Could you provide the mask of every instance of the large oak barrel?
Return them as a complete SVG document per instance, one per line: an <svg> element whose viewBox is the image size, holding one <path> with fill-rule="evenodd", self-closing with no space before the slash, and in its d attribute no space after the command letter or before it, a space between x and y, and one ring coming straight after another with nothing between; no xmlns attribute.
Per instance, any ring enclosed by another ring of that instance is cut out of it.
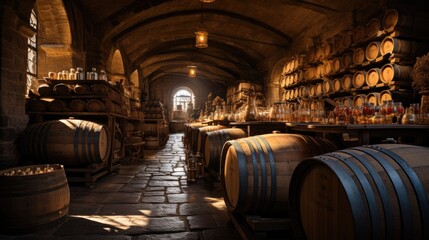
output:
<svg viewBox="0 0 429 240"><path fill-rule="evenodd" d="M220 171L220 157L222 148L226 141L231 140L235 140L235 139L247 137L247 135L245 131L239 128L225 128L227 129L222 129L209 132L205 134L204 146L202 151L204 155L204 160L205 166L218 172Z"/></svg>
<svg viewBox="0 0 429 240"><path fill-rule="evenodd" d="M356 147L314 157L301 162L295 169L290 184L290 213L294 229L297 238L316 239L425 239L429 239L429 203L428 199L429 187L428 175L429 165L427 158L429 154L429 148L417 146L397 144L382 144L378 145Z"/></svg>
<svg viewBox="0 0 429 240"><path fill-rule="evenodd" d="M80 166L95 163L99 163L104 161L108 158L110 150L107 131L105 126L94 122L75 119L62 119L43 122L30 125L24 130L21 143L21 151L25 158L33 160L40 163L58 163L67 166Z"/></svg>
<svg viewBox="0 0 429 240"><path fill-rule="evenodd" d="M380 42L378 41L374 41L370 43L369 43L366 48L365 53L365 57L368 61L372 61L376 60L377 57L381 56L380 49Z"/></svg>
<svg viewBox="0 0 429 240"><path fill-rule="evenodd" d="M205 141L205 134L208 132L215 131L221 129L227 128L227 126L221 125L214 125L210 126L207 126L199 128L198 127L196 142L192 144L197 147L195 149L195 153L199 153L203 154L202 149L203 151L203 147L201 147L205 145L204 139Z"/></svg>
<svg viewBox="0 0 429 240"><path fill-rule="evenodd" d="M197 141L192 139L193 136L197 137L197 135L192 133L197 129L204 126L208 126L208 125L204 123L197 122L195 123L187 123L185 124L184 133L184 145L188 150L192 150L192 143L195 142Z"/></svg>
<svg viewBox="0 0 429 240"><path fill-rule="evenodd" d="M335 145L325 139L320 138L294 134L265 134L240 139L227 141L224 145L221 156L221 181L223 186L224 198L227 208L233 212L245 214L257 214L263 216L277 216L288 217L289 180L296 165L301 161L309 157L332 151L336 149Z"/></svg>
<svg viewBox="0 0 429 240"><path fill-rule="evenodd" d="M365 70L361 70L356 72L355 72L353 76L352 82L352 86L355 88L359 89L360 88L366 84L366 72Z"/></svg>
<svg viewBox="0 0 429 240"><path fill-rule="evenodd" d="M410 76L413 68L412 66L400 65L392 63L388 63L383 66L380 71L380 80L385 83L388 83L392 81L408 81L410 80Z"/></svg>
<svg viewBox="0 0 429 240"><path fill-rule="evenodd" d="M0 172L0 232L8 234L21 234L43 229L49 227L65 218L69 212L70 194L66 176L63 167L57 164L51 165L36 165L13 168L1 171Z"/></svg>

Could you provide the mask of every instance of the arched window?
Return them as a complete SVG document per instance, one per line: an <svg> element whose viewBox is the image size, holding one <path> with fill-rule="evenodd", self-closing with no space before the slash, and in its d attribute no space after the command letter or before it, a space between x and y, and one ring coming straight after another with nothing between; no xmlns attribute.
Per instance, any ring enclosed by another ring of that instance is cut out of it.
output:
<svg viewBox="0 0 429 240"><path fill-rule="evenodd" d="M32 83L37 77L37 36L38 22L38 18L36 13L33 8L31 13L30 22L30 26L34 29L35 33L32 38L28 38L28 42L27 71L27 89L26 93L28 96L28 93L32 85Z"/></svg>
<svg viewBox="0 0 429 240"><path fill-rule="evenodd" d="M177 111L187 111L190 103L193 109L194 102L194 98L193 94L189 91L184 89L179 89L174 95L173 99L174 109L172 110Z"/></svg>

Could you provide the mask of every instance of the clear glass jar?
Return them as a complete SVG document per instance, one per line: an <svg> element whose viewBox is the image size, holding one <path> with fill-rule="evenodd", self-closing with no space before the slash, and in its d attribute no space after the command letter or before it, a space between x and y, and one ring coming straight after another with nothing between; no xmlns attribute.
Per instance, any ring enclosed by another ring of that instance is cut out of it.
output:
<svg viewBox="0 0 429 240"><path fill-rule="evenodd" d="M70 68L70 70L68 78L70 80L76 80L76 70L74 68Z"/></svg>
<svg viewBox="0 0 429 240"><path fill-rule="evenodd" d="M85 80L85 75L83 71L83 68L81 67L77 67L76 70L76 80Z"/></svg>
<svg viewBox="0 0 429 240"><path fill-rule="evenodd" d="M100 79L98 80L102 80L107 81L107 75L105 71L106 70L100 70L100 73L98 78Z"/></svg>
<svg viewBox="0 0 429 240"><path fill-rule="evenodd" d="M258 110L256 104L256 96L254 93L253 88L248 95L248 100L247 104L245 108L244 119L246 121L255 121L257 120L258 112L257 112Z"/></svg>
<svg viewBox="0 0 429 240"><path fill-rule="evenodd" d="M383 103L381 107L381 111L383 115L384 114L386 119L386 123L393 123L394 111L394 109L393 100L385 100L387 101L383 101Z"/></svg>
<svg viewBox="0 0 429 240"><path fill-rule="evenodd" d="M96 68L92 68L92 70L90 74L91 76L91 80L98 80L98 74L96 70Z"/></svg>
<svg viewBox="0 0 429 240"><path fill-rule="evenodd" d="M415 114L414 109L411 107L410 107L406 109L405 113L402 117L401 122L403 124L417 124L418 122L418 114Z"/></svg>

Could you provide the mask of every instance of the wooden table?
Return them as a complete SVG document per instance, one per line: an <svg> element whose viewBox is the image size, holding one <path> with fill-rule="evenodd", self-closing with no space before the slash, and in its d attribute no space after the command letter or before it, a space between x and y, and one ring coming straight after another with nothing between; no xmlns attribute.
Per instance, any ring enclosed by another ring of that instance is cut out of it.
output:
<svg viewBox="0 0 429 240"><path fill-rule="evenodd" d="M298 133L307 132L320 133L325 136L327 134L357 134L358 138L358 144L363 145L372 144L371 139L376 138L401 138L405 137L413 140L413 144L418 145L422 145L429 146L429 125L399 124L358 124L338 125L334 125L315 123L286 122L287 132L294 132Z"/></svg>

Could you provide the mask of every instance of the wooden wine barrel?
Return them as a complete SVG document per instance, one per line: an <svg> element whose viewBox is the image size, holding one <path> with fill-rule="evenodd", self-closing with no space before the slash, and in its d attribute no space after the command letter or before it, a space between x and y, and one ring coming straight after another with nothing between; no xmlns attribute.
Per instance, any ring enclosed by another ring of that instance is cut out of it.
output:
<svg viewBox="0 0 429 240"><path fill-rule="evenodd" d="M321 45L317 47L316 50L316 60L320 60L325 58L324 51L324 47L325 46Z"/></svg>
<svg viewBox="0 0 429 240"><path fill-rule="evenodd" d="M41 97L46 97L51 96L51 98L54 94L52 85L48 84L44 83L46 84L40 84L38 87L38 92Z"/></svg>
<svg viewBox="0 0 429 240"><path fill-rule="evenodd" d="M399 144L379 144L379 145L356 147L325 154L304 160L295 168L290 184L290 195L289 208L296 238L317 239L390 239L429 239L429 202L427 196L429 189L428 173L429 169L429 163L426 159L429 153L429 148L425 147Z"/></svg>
<svg viewBox="0 0 429 240"><path fill-rule="evenodd" d="M72 112L82 112L86 111L86 102L84 100L80 99L75 99L70 102L69 107Z"/></svg>
<svg viewBox="0 0 429 240"><path fill-rule="evenodd" d="M311 80L315 78L316 76L316 71L315 67L311 67L307 68L304 74L305 79L307 80Z"/></svg>
<svg viewBox="0 0 429 240"><path fill-rule="evenodd" d="M91 87L87 84L76 84L73 89L73 91L77 94L90 94L91 92Z"/></svg>
<svg viewBox="0 0 429 240"><path fill-rule="evenodd" d="M333 61L332 61L329 60L325 62L323 66L324 67L323 72L324 70L324 75L328 75L332 73L334 70Z"/></svg>
<svg viewBox="0 0 429 240"><path fill-rule="evenodd" d="M224 145L221 156L221 182L223 186L224 198L227 208L232 212L250 214L257 214L263 216L277 216L288 217L288 203L289 181L290 177L293 172L296 165L304 159L313 156L332 151L337 147L326 139L294 134L264 134L250 137L227 141Z"/></svg>
<svg viewBox="0 0 429 240"><path fill-rule="evenodd" d="M392 81L408 81L410 80L410 76L413 69L413 67L411 66L400 65L391 63L387 64L386 64L381 68L380 73L380 80L385 83L388 83Z"/></svg>
<svg viewBox="0 0 429 240"><path fill-rule="evenodd" d="M341 83L341 78L336 78L332 80L332 88L333 92L338 92L342 90Z"/></svg>
<svg viewBox="0 0 429 240"><path fill-rule="evenodd" d="M373 18L367 23L366 28L367 37L369 38L373 38L377 37L380 31L382 26L380 20L377 18Z"/></svg>
<svg viewBox="0 0 429 240"><path fill-rule="evenodd" d="M325 79L322 84L323 93L325 94L329 94L334 92L333 87L333 83L331 79Z"/></svg>
<svg viewBox="0 0 429 240"><path fill-rule="evenodd" d="M322 96L323 94L323 84L321 83L317 83L315 86L315 96Z"/></svg>
<svg viewBox="0 0 429 240"><path fill-rule="evenodd" d="M57 95L61 95L59 96L65 95L69 95L71 93L71 89L69 85L67 84L61 83L57 83L59 84L55 84L53 88L53 92Z"/></svg>
<svg viewBox="0 0 429 240"><path fill-rule="evenodd" d="M352 81L352 85L354 88L358 88L358 89L365 85L366 81L366 71L362 70L354 73Z"/></svg>
<svg viewBox="0 0 429 240"><path fill-rule="evenodd" d="M187 144L185 145L189 146L187 148L188 150L193 152L196 153L196 148L197 148L196 144L198 135L198 129L202 127L208 126L207 124L199 123L192 123L188 124L189 128L186 130L187 132L186 136L187 134L186 140L187 138Z"/></svg>
<svg viewBox="0 0 429 240"><path fill-rule="evenodd" d="M359 43L363 41L366 37L367 35L366 30L366 26L361 25L357 25L353 30L354 30L354 35L353 35L355 44L356 43Z"/></svg>
<svg viewBox="0 0 429 240"><path fill-rule="evenodd" d="M243 130L239 128L227 128L208 132L206 132L204 136L205 137L203 149L202 151L204 155L204 161L205 167L209 168L217 172L221 171L220 170L220 160L221 152L222 148L226 141L231 140L247 137L247 133Z"/></svg>
<svg viewBox="0 0 429 240"><path fill-rule="evenodd" d="M353 37L353 33L354 35L353 31L347 31L342 34L342 46L344 49L348 49L352 46L354 38Z"/></svg>
<svg viewBox="0 0 429 240"><path fill-rule="evenodd" d="M352 97L348 96L344 96L346 97L343 97L341 102L344 106L349 107L353 107L353 101Z"/></svg>
<svg viewBox="0 0 429 240"><path fill-rule="evenodd" d="M21 151L25 158L40 163L58 163L67 166L85 166L92 163L100 163L105 161L109 157L110 149L108 134L106 127L97 123L83 120L73 119L62 119L60 120L55 120L29 125L23 132L21 144Z"/></svg>
<svg viewBox="0 0 429 240"><path fill-rule="evenodd" d="M309 96L311 97L315 97L316 95L316 89L315 85L309 85Z"/></svg>
<svg viewBox="0 0 429 240"><path fill-rule="evenodd" d="M352 83L353 75L349 74L345 74L345 76L344 74L341 80L341 85L343 90L348 91L351 89L352 85Z"/></svg>
<svg viewBox="0 0 429 240"><path fill-rule="evenodd" d="M380 69L378 68L372 68L367 71L365 80L367 85L371 87L375 87L380 81Z"/></svg>
<svg viewBox="0 0 429 240"><path fill-rule="evenodd" d="M365 52L365 56L368 61L372 61L376 60L377 57L381 56L380 47L381 42L379 41L374 41L370 43L369 43L366 48Z"/></svg>
<svg viewBox="0 0 429 240"><path fill-rule="evenodd" d="M402 27L412 27L413 21L412 17L410 16L399 15L398 11L395 9L389 9L384 13L382 24L383 22L383 29L388 33L390 33L394 31L397 26Z"/></svg>
<svg viewBox="0 0 429 240"><path fill-rule="evenodd" d="M11 234L22 234L44 229L62 221L69 214L70 194L67 180L63 166L56 164L52 165L35 165L12 168L0 171L0 229L0 233ZM41 169L45 169L47 166L51 169L47 172L30 175L19 175L7 176L13 172Z"/></svg>
<svg viewBox="0 0 429 240"><path fill-rule="evenodd" d="M106 107L105 103L99 100L95 99L91 99L86 102L86 108L88 112L104 112L106 111Z"/></svg>
<svg viewBox="0 0 429 240"><path fill-rule="evenodd" d="M418 10L392 9L388 9L385 13L383 17L383 27L385 32L389 33L393 32L397 30L401 33L405 33L407 34L412 33L416 36L427 33L426 24L429 19L427 13L423 10Z"/></svg>
<svg viewBox="0 0 429 240"><path fill-rule="evenodd" d="M379 98L379 102L382 103L385 101L392 100L393 100L392 96L392 92L391 94L390 90L384 90L380 92Z"/></svg>
<svg viewBox="0 0 429 240"><path fill-rule="evenodd" d="M326 43L324 43L323 46L323 55L326 57L332 56L331 55L333 52L333 44L328 42Z"/></svg>
<svg viewBox="0 0 429 240"><path fill-rule="evenodd" d="M203 149L204 151L203 146L205 146L205 142L204 142L206 139L205 134L209 132L227 128L227 126L221 125L214 125L212 126L207 126L199 128L198 129L197 136L196 149L195 153L199 153L202 155L204 154Z"/></svg>
<svg viewBox="0 0 429 240"><path fill-rule="evenodd" d="M353 107L362 106L366 99L366 95L364 94L358 94L354 96L352 102L353 100Z"/></svg>
<svg viewBox="0 0 429 240"><path fill-rule="evenodd" d="M342 54L341 60L342 58L342 64L343 68L348 69L353 63L353 53L347 53L343 55Z"/></svg>
<svg viewBox="0 0 429 240"><path fill-rule="evenodd" d="M353 64L359 65L363 63L365 60L365 52L364 48L360 47L358 48L356 48L353 53Z"/></svg>
<svg viewBox="0 0 429 240"><path fill-rule="evenodd" d="M380 51L382 55L391 54L400 54L408 56L416 56L424 53L428 50L428 46L425 44L414 41L396 38L388 36L382 40L380 48Z"/></svg>
<svg viewBox="0 0 429 240"><path fill-rule="evenodd" d="M64 112L68 110L68 106L66 102L63 101L58 99L55 99L47 103L48 110L51 112Z"/></svg>
<svg viewBox="0 0 429 240"><path fill-rule="evenodd" d="M316 78L320 78L325 75L325 72L324 65L320 64L316 67L315 71L316 69L315 76Z"/></svg>
<svg viewBox="0 0 429 240"><path fill-rule="evenodd" d="M108 91L107 87L103 84L92 84L91 87L91 91L95 94L99 94L103 95L108 93Z"/></svg>
<svg viewBox="0 0 429 240"><path fill-rule="evenodd" d="M341 58L337 57L332 60L332 72L334 73L338 73L343 68L343 64Z"/></svg>
<svg viewBox="0 0 429 240"><path fill-rule="evenodd" d="M371 103L375 104L374 105L374 106L378 106L382 104L382 103L379 102L380 97L380 93L378 92L371 92L366 95L366 97L365 101Z"/></svg>

